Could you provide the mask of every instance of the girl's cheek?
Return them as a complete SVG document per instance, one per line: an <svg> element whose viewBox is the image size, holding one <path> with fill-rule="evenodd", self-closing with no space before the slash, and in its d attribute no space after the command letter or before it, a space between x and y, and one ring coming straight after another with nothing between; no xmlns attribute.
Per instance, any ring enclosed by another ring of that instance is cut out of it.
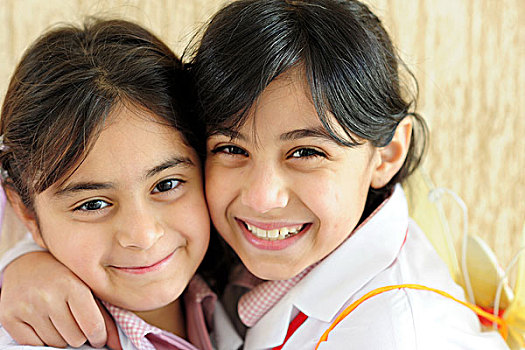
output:
<svg viewBox="0 0 525 350"><path fill-rule="evenodd" d="M205 193L209 212L212 220L217 218L220 210L223 205L222 203L228 200L229 187L227 185L228 182L226 178L221 176L215 172L213 172L206 176L206 180Z"/></svg>

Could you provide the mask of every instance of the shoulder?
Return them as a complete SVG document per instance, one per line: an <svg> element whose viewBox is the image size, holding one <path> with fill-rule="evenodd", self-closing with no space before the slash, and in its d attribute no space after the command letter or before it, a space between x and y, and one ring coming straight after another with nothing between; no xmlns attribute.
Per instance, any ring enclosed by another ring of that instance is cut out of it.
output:
<svg viewBox="0 0 525 350"><path fill-rule="evenodd" d="M493 349L509 349L499 334L495 332L482 332L476 316L466 307L435 293L419 290L399 289L383 293L369 299L364 302L338 324L330 333L324 349L332 349L340 345L351 343L357 348L376 349L453 349L470 349L474 350Z"/></svg>

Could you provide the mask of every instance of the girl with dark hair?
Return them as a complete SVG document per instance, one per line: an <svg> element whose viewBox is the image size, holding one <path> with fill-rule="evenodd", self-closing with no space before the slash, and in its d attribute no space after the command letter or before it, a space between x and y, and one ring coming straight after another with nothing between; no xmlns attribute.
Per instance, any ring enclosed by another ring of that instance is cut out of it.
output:
<svg viewBox="0 0 525 350"><path fill-rule="evenodd" d="M73 281L72 274L88 286L112 316L118 327L120 343L113 346L125 349L169 347L173 349L212 349L212 343L229 342L235 334L226 317L221 318L216 297L201 277L194 275L206 252L210 235L209 217L203 191L201 161L198 152L203 138L197 136L202 129L188 111L186 91L189 83L180 61L167 46L147 30L131 22L115 20L92 20L79 27L61 27L45 33L27 51L15 71L3 104L0 123L2 138L0 157L5 192L17 215L26 226L39 246L49 252L56 260L44 253L38 261L39 268ZM31 343L66 346L59 332L61 322L74 322L78 307L98 311L97 305L82 283L82 289L71 291L73 299L43 322L30 326L26 323L4 324L15 337L32 337ZM0 326L0 348L20 347ZM66 331L73 346L81 346L86 339L77 329ZM212 341L208 332L214 321L203 316L212 313L221 325ZM94 346L101 346L106 340L91 339ZM97 315L87 322L105 322ZM40 278L49 279L50 274L46 273ZM48 282L60 284L56 279Z"/></svg>
<svg viewBox="0 0 525 350"><path fill-rule="evenodd" d="M207 138L205 172L206 197L214 226L243 262L232 272L230 283L222 297L239 331L245 333L244 349L494 349L507 347L497 332L482 333L475 312L443 295L463 300L463 290L453 282L446 267L416 224L409 218L405 197L400 184L419 165L424 151L427 131L423 119L414 111L415 101L400 76L403 65L397 56L389 37L378 18L362 3L352 0L240 0L229 4L213 16L191 58L189 69L194 79L199 111L206 125Z"/></svg>
<svg viewBox="0 0 525 350"><path fill-rule="evenodd" d="M247 327L244 349L314 349L387 349L486 349L507 348L497 332L481 333L479 320L470 309L437 293L442 290L460 300L464 298L463 289L454 283L446 267L416 224L409 218L405 196L400 185L419 165L425 148L426 128L424 121L414 110L415 102L400 76L401 63L381 22L363 3L350 0L240 0L232 3L214 15L196 49L191 61L200 110L207 127L206 196L213 224L239 257L245 268L235 272L239 280L250 280L247 276L254 275L261 279L233 305L238 325ZM355 302L360 306L344 318L349 306ZM234 295L234 281L227 291ZM375 296L363 302L368 292Z"/></svg>

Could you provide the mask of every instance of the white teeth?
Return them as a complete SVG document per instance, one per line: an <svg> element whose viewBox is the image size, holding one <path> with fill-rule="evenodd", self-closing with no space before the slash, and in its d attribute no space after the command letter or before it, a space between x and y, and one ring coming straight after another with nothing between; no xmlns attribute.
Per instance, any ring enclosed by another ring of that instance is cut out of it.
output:
<svg viewBox="0 0 525 350"><path fill-rule="evenodd" d="M255 228L256 234L259 238L266 238L267 236L267 231L257 228Z"/></svg>
<svg viewBox="0 0 525 350"><path fill-rule="evenodd" d="M279 229L276 229L268 231L268 238L278 238L279 236Z"/></svg>
<svg viewBox="0 0 525 350"><path fill-rule="evenodd" d="M303 225L296 226L292 227L285 227L278 229L268 230L264 230L246 223L245 224L248 230L255 235L260 238L274 240L279 240L284 239L299 232L302 229Z"/></svg>

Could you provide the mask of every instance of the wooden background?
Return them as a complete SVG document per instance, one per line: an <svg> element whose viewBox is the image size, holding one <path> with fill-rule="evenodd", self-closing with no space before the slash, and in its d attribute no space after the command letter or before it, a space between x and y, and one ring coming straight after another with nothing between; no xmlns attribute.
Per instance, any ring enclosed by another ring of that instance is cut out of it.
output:
<svg viewBox="0 0 525 350"><path fill-rule="evenodd" d="M426 118L431 130L431 146L424 165L436 185L450 188L465 200L469 209L470 231L483 237L495 251L501 263L506 264L519 247L519 238L525 218L525 71L522 67L525 63L525 0L368 0L374 12L380 16L389 30L402 56L416 75L420 86L419 110ZM10 75L23 51L42 31L59 22L79 22L85 15L112 16L136 20L154 31L180 54L190 38L212 13L218 9L225 0L41 0L0 0L0 95L4 95ZM453 228L458 236L461 226L460 209L447 199L447 211Z"/></svg>

